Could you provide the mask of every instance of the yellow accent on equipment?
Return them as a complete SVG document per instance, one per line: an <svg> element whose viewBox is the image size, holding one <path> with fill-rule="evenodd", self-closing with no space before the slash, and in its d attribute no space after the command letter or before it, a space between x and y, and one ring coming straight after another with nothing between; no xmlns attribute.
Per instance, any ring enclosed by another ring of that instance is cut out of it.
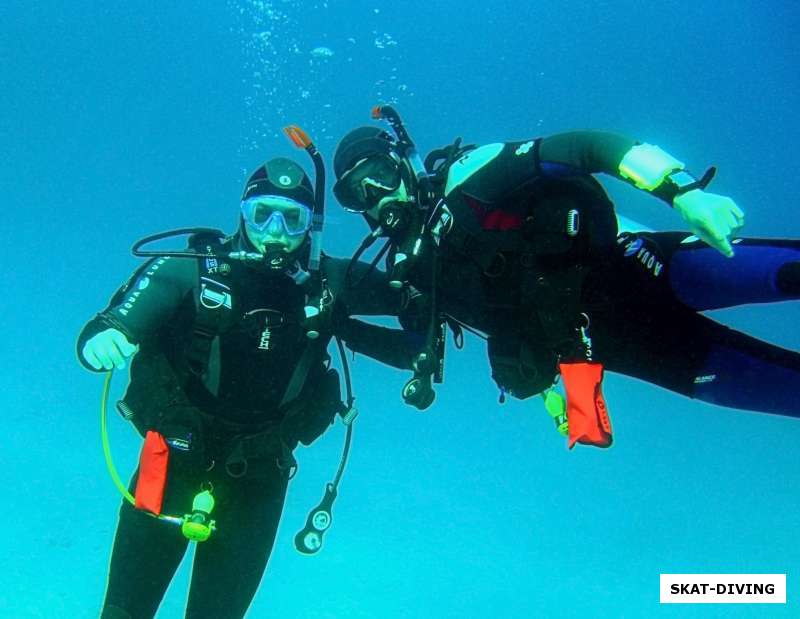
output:
<svg viewBox="0 0 800 619"><path fill-rule="evenodd" d="M684 169L684 164L657 146L649 144L638 144L631 148L624 156L618 167L621 177L634 183L637 188L652 191L661 185L664 180L672 171Z"/></svg>
<svg viewBox="0 0 800 619"><path fill-rule="evenodd" d="M544 405L548 413L554 421L558 432L565 437L568 435L568 421L566 411L567 407L565 398L558 392L554 389L550 389L542 394Z"/></svg>

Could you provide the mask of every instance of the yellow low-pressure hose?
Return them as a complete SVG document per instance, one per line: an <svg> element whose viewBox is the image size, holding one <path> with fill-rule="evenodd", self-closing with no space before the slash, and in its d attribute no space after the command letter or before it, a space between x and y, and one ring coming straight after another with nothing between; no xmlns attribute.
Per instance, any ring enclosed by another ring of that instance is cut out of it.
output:
<svg viewBox="0 0 800 619"><path fill-rule="evenodd" d="M113 375L113 369L106 373L101 404L101 432L102 442L106 465L110 475L115 485L125 499L135 506L135 500L127 488L122 482L114 465L111 452L107 428L107 408L111 379Z"/></svg>
<svg viewBox="0 0 800 619"><path fill-rule="evenodd" d="M134 496L130 493L125 485L121 480L113 462L108 436L107 425L107 410L111 379L113 374L113 370L109 370L106 374L104 381L103 391L101 405L101 436L106 465L110 475L116 487L125 499L136 508L136 502ZM162 514L157 515L145 510L144 513L161 520L180 526L184 523L184 518Z"/></svg>

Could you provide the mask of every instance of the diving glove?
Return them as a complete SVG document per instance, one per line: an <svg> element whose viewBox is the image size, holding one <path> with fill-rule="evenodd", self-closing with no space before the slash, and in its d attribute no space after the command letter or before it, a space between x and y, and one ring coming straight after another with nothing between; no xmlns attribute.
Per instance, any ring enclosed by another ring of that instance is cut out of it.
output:
<svg viewBox="0 0 800 619"><path fill-rule="evenodd" d="M125 335L117 329L109 328L95 335L86 342L81 353L87 363L97 370L125 369L125 360L130 357L137 351L138 347L130 343Z"/></svg>
<svg viewBox="0 0 800 619"><path fill-rule="evenodd" d="M707 192L701 189L694 189L674 196L673 205L688 225L692 233L727 257L732 257L734 253L730 243L731 237L744 225L744 213L731 198Z"/></svg>

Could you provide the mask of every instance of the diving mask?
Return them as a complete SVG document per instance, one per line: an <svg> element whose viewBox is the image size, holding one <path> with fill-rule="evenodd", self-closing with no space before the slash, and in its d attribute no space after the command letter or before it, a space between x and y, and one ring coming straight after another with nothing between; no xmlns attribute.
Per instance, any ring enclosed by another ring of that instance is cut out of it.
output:
<svg viewBox="0 0 800 619"><path fill-rule="evenodd" d="M362 213L376 206L383 198L397 190L402 182L401 161L394 153L375 155L358 161L354 166L343 174L333 187L334 194L341 205L348 211Z"/></svg>
<svg viewBox="0 0 800 619"><path fill-rule="evenodd" d="M258 195L241 202L241 211L245 222L251 232L265 234L278 235L282 232L289 236L295 237L304 234L310 229L312 221L312 212L311 208L297 201L283 196L271 195Z"/></svg>

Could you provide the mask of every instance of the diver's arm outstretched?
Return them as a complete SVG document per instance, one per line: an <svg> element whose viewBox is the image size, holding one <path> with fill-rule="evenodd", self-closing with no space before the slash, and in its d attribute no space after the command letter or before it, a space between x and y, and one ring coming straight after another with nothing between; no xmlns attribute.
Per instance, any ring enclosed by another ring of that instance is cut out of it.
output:
<svg viewBox="0 0 800 619"><path fill-rule="evenodd" d="M656 146L637 142L627 137L611 133L595 131L580 131L554 135L539 140L536 163L544 173L556 174L563 173L565 169L608 174L624 180L662 199L677 210L693 233L727 257L734 256L730 237L744 225L744 213L731 198L704 191L713 176L713 168L699 180L687 172L683 163Z"/></svg>
<svg viewBox="0 0 800 619"><path fill-rule="evenodd" d="M325 257L325 272L335 296L335 310L333 316L333 332L342 338L349 349L399 369L411 369L412 359L422 346L421 335L411 331L383 327L354 319L353 315L397 316L400 310L401 296L398 291L390 287L385 273L360 262L355 262L348 278L349 260Z"/></svg>
<svg viewBox="0 0 800 619"><path fill-rule="evenodd" d="M625 181L660 198L678 211L692 232L727 257L732 257L731 237L744 224L744 214L731 198L704 191L713 174L712 168L699 180L686 171L683 163L655 146L638 142L628 137L612 133L586 130L562 133L526 141L489 144L469 152L451 166L446 193L460 186L465 193L486 203L500 203L508 193L512 193L538 177L558 178L586 174L604 173Z"/></svg>
<svg viewBox="0 0 800 619"><path fill-rule="evenodd" d="M418 334L400 329L382 327L351 318L342 318L336 321L335 331L342 339L350 350L365 355L395 368L407 370L412 369L412 359L418 352L421 346Z"/></svg>

